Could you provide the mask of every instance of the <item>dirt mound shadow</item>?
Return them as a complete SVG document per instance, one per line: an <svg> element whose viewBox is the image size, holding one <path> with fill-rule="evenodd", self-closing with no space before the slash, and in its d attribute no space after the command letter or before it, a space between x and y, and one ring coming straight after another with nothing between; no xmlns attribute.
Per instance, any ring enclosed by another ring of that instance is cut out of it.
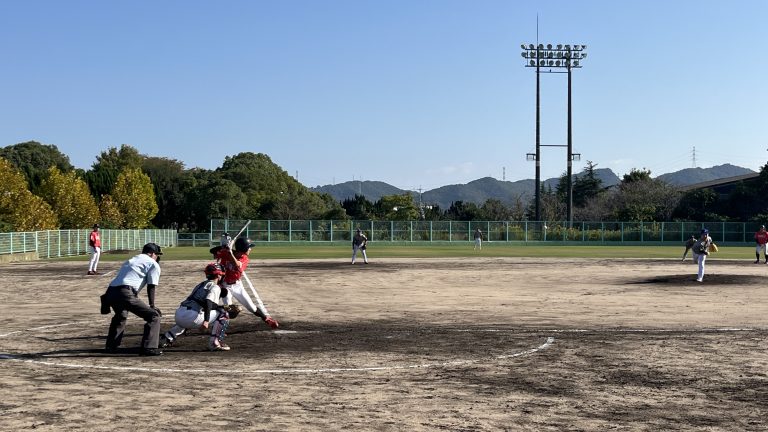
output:
<svg viewBox="0 0 768 432"><path fill-rule="evenodd" d="M726 274L705 274L704 279L702 283L707 284L730 285L765 285L765 276L748 275ZM656 276L627 282L627 284L644 284L667 285L686 285L699 284L696 280L696 274L690 274Z"/></svg>

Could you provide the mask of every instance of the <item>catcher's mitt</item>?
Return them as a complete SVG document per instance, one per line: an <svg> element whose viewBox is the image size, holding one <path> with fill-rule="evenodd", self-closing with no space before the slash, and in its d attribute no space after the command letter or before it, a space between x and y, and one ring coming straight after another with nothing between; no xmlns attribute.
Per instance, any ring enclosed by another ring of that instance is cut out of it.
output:
<svg viewBox="0 0 768 432"><path fill-rule="evenodd" d="M224 310L228 313L229 319L234 319L239 316L239 315L242 311L242 307L239 305L235 304L231 304L224 307Z"/></svg>

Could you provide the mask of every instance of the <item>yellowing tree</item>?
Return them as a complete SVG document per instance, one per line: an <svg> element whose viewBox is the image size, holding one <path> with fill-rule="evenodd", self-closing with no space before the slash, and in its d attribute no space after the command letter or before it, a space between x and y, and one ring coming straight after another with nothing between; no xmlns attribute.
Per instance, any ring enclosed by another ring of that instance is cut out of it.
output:
<svg viewBox="0 0 768 432"><path fill-rule="evenodd" d="M99 211L95 201L84 181L77 176L75 172L61 173L57 167L51 167L48 171L48 175L42 182L40 189L40 195L52 208L57 215L62 228L75 228L90 227L99 221Z"/></svg>
<svg viewBox="0 0 768 432"><path fill-rule="evenodd" d="M139 169L135 169L127 168L119 174L111 195L116 205L123 217L123 226L126 228L140 229L149 226L151 219L158 213L158 208L153 187L150 178Z"/></svg>
<svg viewBox="0 0 768 432"><path fill-rule="evenodd" d="M101 218L103 228L122 228L124 222L122 214L114 201L110 195L102 195L99 207Z"/></svg>
<svg viewBox="0 0 768 432"><path fill-rule="evenodd" d="M0 157L0 229L7 231L32 231L54 229L58 229L58 220L51 208L43 199L31 193L28 189L28 185L24 176L13 168L13 166L6 160Z"/></svg>

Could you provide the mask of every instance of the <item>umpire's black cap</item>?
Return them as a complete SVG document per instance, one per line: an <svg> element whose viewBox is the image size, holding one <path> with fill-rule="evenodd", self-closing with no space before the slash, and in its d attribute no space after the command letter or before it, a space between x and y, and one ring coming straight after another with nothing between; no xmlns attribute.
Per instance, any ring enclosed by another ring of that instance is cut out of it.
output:
<svg viewBox="0 0 768 432"><path fill-rule="evenodd" d="M143 246L142 253L143 254L153 253L157 255L162 255L161 247L154 243L148 243Z"/></svg>

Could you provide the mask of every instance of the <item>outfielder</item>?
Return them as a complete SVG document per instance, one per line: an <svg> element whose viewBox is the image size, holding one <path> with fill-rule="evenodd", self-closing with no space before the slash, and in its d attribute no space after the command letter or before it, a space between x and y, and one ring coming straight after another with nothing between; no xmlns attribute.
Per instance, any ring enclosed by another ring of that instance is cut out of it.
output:
<svg viewBox="0 0 768 432"><path fill-rule="evenodd" d="M244 288L241 279L249 262L249 253L254 244L244 237L238 237L234 243L234 251L227 247L220 247L216 252L216 257L225 270L224 279L221 286L229 292L224 302L225 305L231 305L233 297L250 311L263 320L270 328L275 329L279 327L279 323L264 310L255 304Z"/></svg>
<svg viewBox="0 0 768 432"><path fill-rule="evenodd" d="M474 250L481 250L482 248L482 231L478 228L477 228L474 234L474 240L475 244L474 246Z"/></svg>
<svg viewBox="0 0 768 432"><path fill-rule="evenodd" d="M358 228L352 240L352 245L353 251L351 264L355 264L356 258L358 251L361 252L364 259L364 263L368 264L367 254L366 253L367 242L367 238L363 233L362 235L361 229Z"/></svg>
<svg viewBox="0 0 768 432"><path fill-rule="evenodd" d="M706 228L701 230L701 234L699 240L694 244L692 248L694 261L698 263L698 269L697 282L702 282L704 274L706 257L709 255L710 246L712 245L712 238L708 235L709 232Z"/></svg>
<svg viewBox="0 0 768 432"><path fill-rule="evenodd" d="M210 336L207 348L211 351L227 351L231 348L223 342L230 319L235 319L241 310L236 305L232 305L227 308L221 307L221 301L226 298L227 292L219 286L222 277L226 272L220 264L210 263L204 269L206 280L198 284L187 298L180 304L175 313L175 325L168 330L161 338L159 347L164 348L172 345L176 339L190 329L210 330Z"/></svg>
<svg viewBox="0 0 768 432"><path fill-rule="evenodd" d="M765 260L765 264L768 264L768 254L766 254L766 243L768 243L768 234L764 225L762 225L759 230L755 233L754 237L756 242L756 253L755 251L756 259L755 264L758 264L760 261L760 253L762 252Z"/></svg>
<svg viewBox="0 0 768 432"><path fill-rule="evenodd" d="M87 273L89 275L98 275L97 268L99 263L101 248L101 243L99 229L99 225L94 223L93 229L89 236L89 245L92 250L92 255L89 264L89 269Z"/></svg>

